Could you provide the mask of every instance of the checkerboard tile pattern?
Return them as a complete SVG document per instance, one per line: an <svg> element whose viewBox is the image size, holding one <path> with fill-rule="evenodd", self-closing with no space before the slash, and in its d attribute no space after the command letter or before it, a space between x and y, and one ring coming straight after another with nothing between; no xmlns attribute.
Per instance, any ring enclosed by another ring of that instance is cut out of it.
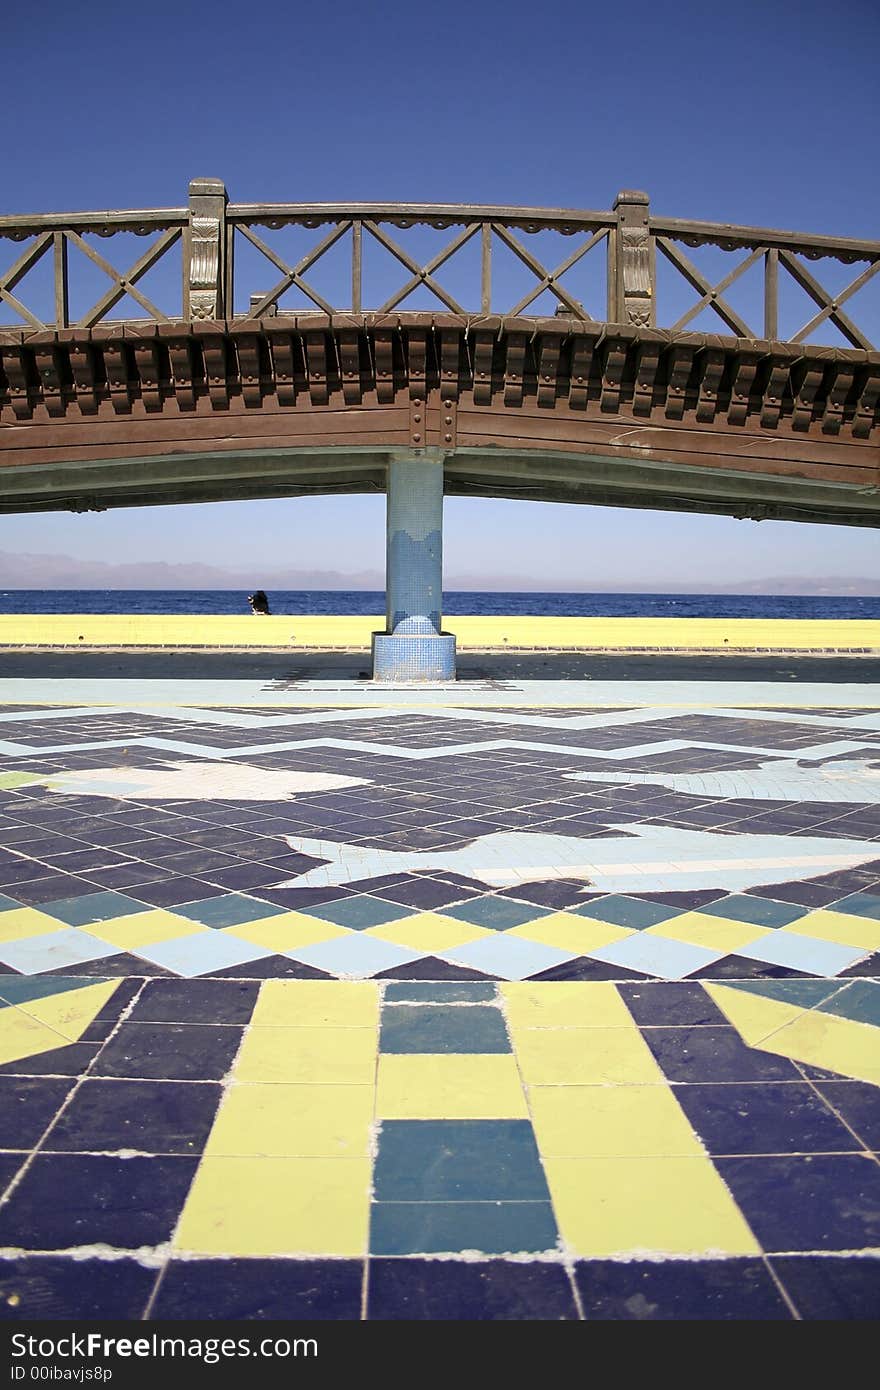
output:
<svg viewBox="0 0 880 1390"><path fill-rule="evenodd" d="M0 1172L8 1197L0 1209L0 1242L24 1252L0 1259L0 1288L25 1317L49 1288L59 1317L99 1305L121 1316L260 1315L288 1296L307 1314L351 1318L439 1314L451 1295L450 1272L478 1298L469 1317L518 1308L521 1316L631 1316L617 1272L624 1267L637 1288L655 1289L663 1316L868 1316L880 1197L879 981L806 978L725 982L562 982L99 979L58 975L0 981ZM107 1246L108 1259L73 1257L85 1245ZM247 1307L248 1272L259 1303Z"/></svg>

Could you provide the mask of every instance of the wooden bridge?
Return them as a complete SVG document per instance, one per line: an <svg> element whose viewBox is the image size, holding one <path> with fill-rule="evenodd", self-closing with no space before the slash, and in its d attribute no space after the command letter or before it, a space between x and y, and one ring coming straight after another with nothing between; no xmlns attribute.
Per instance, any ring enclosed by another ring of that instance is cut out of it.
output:
<svg viewBox="0 0 880 1390"><path fill-rule="evenodd" d="M431 595L437 584L443 493L659 508L855 525L880 523L879 330L857 315L860 294L880 270L880 242L657 217L643 192L622 192L609 212L390 204L232 204L218 180L196 179L184 208L0 217L0 243L17 242L0 272L0 306L10 325L0 328L0 512L108 507L375 490L390 492L397 475L410 512L392 524L433 534ZM800 325L784 323L785 287L795 286L811 307ZM405 609L439 624L439 593L420 604L389 602L389 621ZM527 291L510 300L510 274L497 274L500 257L528 277ZM98 248L113 238L132 263L123 271ZM371 275L377 251L397 271L397 285ZM279 250L280 232L300 237L297 254ZM566 248L559 262L544 263L548 239ZM698 260L707 249L723 263L720 277ZM333 264L335 291L319 288L320 273ZM841 277L838 262L854 268L843 287L826 287ZM669 276L692 300L683 307ZM747 286L746 309L733 300Z"/></svg>

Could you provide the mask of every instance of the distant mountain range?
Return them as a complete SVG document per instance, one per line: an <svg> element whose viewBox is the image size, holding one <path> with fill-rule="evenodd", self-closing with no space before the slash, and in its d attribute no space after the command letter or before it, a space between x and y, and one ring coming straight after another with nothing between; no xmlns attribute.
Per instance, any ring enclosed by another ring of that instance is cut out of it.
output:
<svg viewBox="0 0 880 1390"><path fill-rule="evenodd" d="M137 561L117 563L59 555L0 553L0 589L54 589L241 590L245 592L256 586L268 590L383 590L384 573L370 569L346 573L340 571L263 569L255 564L247 573L196 562ZM608 581L597 577L575 581L508 574L489 578L480 574L450 573L444 582L447 590L478 592L541 592L787 595L865 597L880 596L880 578L820 576L785 576L733 581L721 584L695 579L669 580Z"/></svg>

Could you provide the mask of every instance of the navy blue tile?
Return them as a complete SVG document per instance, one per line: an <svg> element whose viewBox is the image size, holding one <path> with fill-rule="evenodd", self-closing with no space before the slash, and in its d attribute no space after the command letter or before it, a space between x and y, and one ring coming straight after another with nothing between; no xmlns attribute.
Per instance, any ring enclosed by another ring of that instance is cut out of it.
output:
<svg viewBox="0 0 880 1390"><path fill-rule="evenodd" d="M441 960L432 956L427 956L415 961L379 973L375 978L381 980L456 981L483 981L497 978L486 972L481 972Z"/></svg>
<svg viewBox="0 0 880 1390"><path fill-rule="evenodd" d="M575 1277L587 1320L717 1320L722 1321L789 1320L792 1315L764 1263L756 1259L643 1262L589 1261L576 1264Z"/></svg>
<svg viewBox="0 0 880 1390"><path fill-rule="evenodd" d="M765 1251L855 1251L880 1247L880 1165L870 1156L844 1154L838 1155L729 1158L715 1159L716 1166Z"/></svg>
<svg viewBox="0 0 880 1390"><path fill-rule="evenodd" d="M255 983L200 979L190 980L169 979L147 982L128 1018L132 1022L164 1022L218 1024L247 1024L250 1020L260 987Z"/></svg>
<svg viewBox="0 0 880 1390"><path fill-rule="evenodd" d="M220 1085L171 1081L140 1081L85 1079L47 1137L44 1151L112 1152L122 1150L161 1154L200 1154L213 1124L221 1093Z"/></svg>
<svg viewBox="0 0 880 1390"><path fill-rule="evenodd" d="M96 1043L77 1043L67 1045L29 1057L17 1060L0 1066L0 1075L76 1077L82 1074L94 1061L100 1045Z"/></svg>
<svg viewBox="0 0 880 1390"><path fill-rule="evenodd" d="M373 1255L410 1255L459 1252L475 1250L485 1254L535 1253L556 1249L557 1229L550 1202L516 1202L457 1202L382 1202L372 1205L370 1248Z"/></svg>
<svg viewBox="0 0 880 1390"><path fill-rule="evenodd" d="M0 1259L0 1320L33 1321L47 1319L107 1319L134 1320L141 1316L156 1281L157 1271L129 1259L87 1260L38 1255Z"/></svg>
<svg viewBox="0 0 880 1390"><path fill-rule="evenodd" d="M512 1051L500 1009L491 1006L435 1005L397 1005L382 1010L380 1053L506 1053Z"/></svg>
<svg viewBox="0 0 880 1390"><path fill-rule="evenodd" d="M453 1201L549 1200L549 1195L530 1122L523 1120L446 1120L412 1121L383 1121L374 1176L375 1195L378 1201Z"/></svg>
<svg viewBox="0 0 880 1390"><path fill-rule="evenodd" d="M479 1262L371 1258L369 1275L368 1317L373 1320L462 1320L475 1321L576 1320L578 1315L567 1273L560 1265L549 1263L523 1263L494 1260Z"/></svg>
<svg viewBox="0 0 880 1390"><path fill-rule="evenodd" d="M880 1152L880 1088L866 1082L835 1080L817 1080L814 1085L824 1098L854 1131L863 1144L874 1152Z"/></svg>
<svg viewBox="0 0 880 1390"><path fill-rule="evenodd" d="M219 1080L227 1073L237 1052L242 1029L228 1025L187 1024L183 1025L124 1022L103 1048L92 1072L93 1076L110 1076L134 1079L185 1080Z"/></svg>
<svg viewBox="0 0 880 1390"><path fill-rule="evenodd" d="M44 1077L32 1078L0 1076L0 1149L29 1149L36 1143L51 1121L71 1088L70 1079Z"/></svg>
<svg viewBox="0 0 880 1390"><path fill-rule="evenodd" d="M644 973L629 970L621 966L603 962L585 957L577 957L529 977L532 980L541 982L562 981L645 981Z"/></svg>
<svg viewBox="0 0 880 1390"><path fill-rule="evenodd" d="M801 1080L801 1075L791 1061L747 1047L733 1027L686 1027L646 1028L643 1036L667 1079L673 1082L748 1081Z"/></svg>
<svg viewBox="0 0 880 1390"><path fill-rule="evenodd" d="M803 1319L828 1321L847 1320L876 1320L880 1311L880 1260L876 1257L795 1256L775 1256L770 1262Z"/></svg>
<svg viewBox="0 0 880 1390"><path fill-rule="evenodd" d="M784 1082L759 1084L693 1084L676 1087L676 1097L699 1137L712 1155L847 1152L857 1151L860 1147L852 1134L808 1084Z"/></svg>
<svg viewBox="0 0 880 1390"><path fill-rule="evenodd" d="M360 1318L363 1263L358 1260L229 1259L223 1260L171 1261L161 1283L151 1315L154 1319L269 1320L287 1321L344 1319L353 1321Z"/></svg>
<svg viewBox="0 0 880 1390"><path fill-rule="evenodd" d="M0 1195L4 1191L21 1166L26 1160L26 1154L9 1154L0 1154Z"/></svg>
<svg viewBox="0 0 880 1390"><path fill-rule="evenodd" d="M144 1245L154 1245L169 1239L195 1172L198 1159L186 1157L133 1157L125 1159L107 1156L38 1154L0 1213L0 1246L29 1245L32 1249L48 1251L98 1244L132 1250Z"/></svg>
<svg viewBox="0 0 880 1390"><path fill-rule="evenodd" d="M657 982L653 983L621 983L620 993L635 1021L640 1027L726 1025L727 1021L701 985L691 982Z"/></svg>

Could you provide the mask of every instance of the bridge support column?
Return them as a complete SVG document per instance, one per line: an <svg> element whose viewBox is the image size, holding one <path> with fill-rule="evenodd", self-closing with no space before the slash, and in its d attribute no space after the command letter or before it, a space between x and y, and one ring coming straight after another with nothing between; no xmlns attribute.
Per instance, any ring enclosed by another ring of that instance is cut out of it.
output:
<svg viewBox="0 0 880 1390"><path fill-rule="evenodd" d="M391 461L388 466L387 489L386 632L373 635L373 679L384 682L435 682L455 679L455 636L441 632L442 563L443 463L425 458Z"/></svg>

